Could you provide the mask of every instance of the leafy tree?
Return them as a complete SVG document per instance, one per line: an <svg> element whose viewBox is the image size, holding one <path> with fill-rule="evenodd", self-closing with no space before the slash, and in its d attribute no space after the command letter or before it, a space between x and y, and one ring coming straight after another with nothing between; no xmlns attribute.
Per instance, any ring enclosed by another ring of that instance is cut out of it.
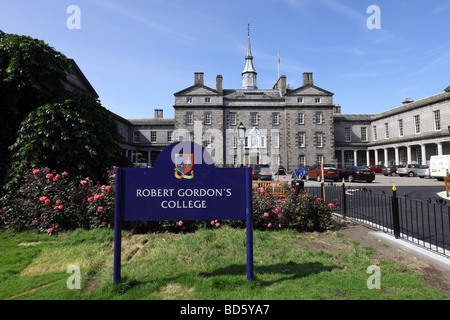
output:
<svg viewBox="0 0 450 320"><path fill-rule="evenodd" d="M89 177L95 181L104 181L105 168L115 166L131 166L129 160L124 157L117 142L122 138L118 131L117 126L109 111L103 107L97 99L89 94L73 94L69 99L59 102L47 104L30 113L20 125L16 142L10 147L13 152L13 160L10 175L10 180L6 186L7 190L11 191L17 187L24 172L34 165L40 167L48 167L59 172L65 171L70 172L70 176L78 180Z"/></svg>
<svg viewBox="0 0 450 320"><path fill-rule="evenodd" d="M30 37L4 33L0 29L0 151L0 186L2 185L11 157L8 147L15 141L18 128L21 122L28 114L39 106L56 101L67 93L62 82L71 71L70 64L65 56L42 41Z"/></svg>

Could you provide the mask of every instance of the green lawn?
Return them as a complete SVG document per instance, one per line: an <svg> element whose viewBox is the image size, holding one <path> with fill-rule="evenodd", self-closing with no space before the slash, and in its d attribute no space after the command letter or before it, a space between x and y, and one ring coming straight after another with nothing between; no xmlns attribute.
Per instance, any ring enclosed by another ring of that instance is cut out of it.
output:
<svg viewBox="0 0 450 320"><path fill-rule="evenodd" d="M450 299L448 296L425 284L422 276L395 262L377 258L373 248L342 238L338 232L330 232L323 234L288 231L254 231L254 281L248 282L246 278L246 230L224 227L219 229L201 229L193 233L181 234L164 233L160 234L134 234L123 232L122 245L122 282L116 286L112 285L113 271L113 231L109 229L99 229L90 231L78 230L53 236L31 233L0 232L0 299L87 300L119 299L128 300L151 299L187 300L242 299L260 300L333 299L351 300L394 299ZM367 273L369 265L377 265L380 269L381 289L367 289L367 279L372 275ZM67 281L73 274L66 271L70 265L78 266L81 271L81 289L68 289ZM311 246L318 241L327 242L334 250L316 250Z"/></svg>

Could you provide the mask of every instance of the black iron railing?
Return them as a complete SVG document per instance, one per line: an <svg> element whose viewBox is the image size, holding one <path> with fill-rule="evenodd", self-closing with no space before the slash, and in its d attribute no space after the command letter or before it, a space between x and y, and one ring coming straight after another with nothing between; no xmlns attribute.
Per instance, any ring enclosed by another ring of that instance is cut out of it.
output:
<svg viewBox="0 0 450 320"><path fill-rule="evenodd" d="M306 191L317 197L324 198L327 203L336 203L335 212L344 217L353 219L393 235L397 238L406 240L450 258L450 205L444 199L425 200L412 199L407 196L398 196L394 187L390 194L363 187L364 188L347 187L343 184L334 184L321 187L305 187Z"/></svg>

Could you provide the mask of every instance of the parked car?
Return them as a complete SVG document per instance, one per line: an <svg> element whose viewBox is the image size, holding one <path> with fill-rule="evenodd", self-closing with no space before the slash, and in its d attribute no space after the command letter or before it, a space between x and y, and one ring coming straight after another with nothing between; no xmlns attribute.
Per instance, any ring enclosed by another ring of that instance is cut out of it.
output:
<svg viewBox="0 0 450 320"><path fill-rule="evenodd" d="M323 164L324 180L329 180L338 181L339 179L339 171L335 165L329 164ZM322 179L321 166L320 164L310 167L309 169L306 173L306 180L316 179L319 183Z"/></svg>
<svg viewBox="0 0 450 320"><path fill-rule="evenodd" d="M405 164L407 165L402 165L397 168L397 173L399 176L403 176L407 175L411 177L417 175L417 171L418 171L420 166L417 164Z"/></svg>
<svg viewBox="0 0 450 320"><path fill-rule="evenodd" d="M376 173L382 173L382 170L386 167L383 165L373 165L371 166L367 169L371 169L370 170L375 172Z"/></svg>
<svg viewBox="0 0 450 320"><path fill-rule="evenodd" d="M275 169L273 174L276 175L286 175L286 170L284 166L281 165L279 166Z"/></svg>
<svg viewBox="0 0 450 320"><path fill-rule="evenodd" d="M252 172L252 176L253 180L272 180L272 175L270 167L268 164L255 164L251 166Z"/></svg>
<svg viewBox="0 0 450 320"><path fill-rule="evenodd" d="M393 175L397 174L397 168L402 166L400 165L392 165L387 167L386 167L382 169L382 174L386 176Z"/></svg>
<svg viewBox="0 0 450 320"><path fill-rule="evenodd" d="M421 178L426 178L424 177L430 178L431 176L431 174L430 167L426 165L421 165L419 168L418 172L417 170L417 175Z"/></svg>
<svg viewBox="0 0 450 320"><path fill-rule="evenodd" d="M345 168L340 171L340 177L350 182L353 182L357 180L364 180L368 182L372 182L375 178L375 172L366 167L362 166L351 166Z"/></svg>

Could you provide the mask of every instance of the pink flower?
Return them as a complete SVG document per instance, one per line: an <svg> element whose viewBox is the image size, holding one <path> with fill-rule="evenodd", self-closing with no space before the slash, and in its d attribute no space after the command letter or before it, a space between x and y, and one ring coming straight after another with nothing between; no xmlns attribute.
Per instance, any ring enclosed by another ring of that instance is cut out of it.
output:
<svg viewBox="0 0 450 320"><path fill-rule="evenodd" d="M269 217L269 213L268 212L264 212L264 217L267 217L265 218Z"/></svg>
<svg viewBox="0 0 450 320"><path fill-rule="evenodd" d="M179 221L178 224L181 228L183 225L183 221Z"/></svg>
<svg viewBox="0 0 450 320"><path fill-rule="evenodd" d="M87 181L83 180L79 182L81 183L79 184L83 185L87 184Z"/></svg>
<svg viewBox="0 0 450 320"><path fill-rule="evenodd" d="M102 222L100 225L100 227L104 227L106 225L105 222Z"/></svg>
<svg viewBox="0 0 450 320"><path fill-rule="evenodd" d="M216 223L215 224L216 228L218 228L222 225L218 222Z"/></svg>
<svg viewBox="0 0 450 320"><path fill-rule="evenodd" d="M47 180L48 179L52 179L53 178L53 174L49 173L46 175Z"/></svg>
<svg viewBox="0 0 450 320"><path fill-rule="evenodd" d="M3 207L2 210L5 211L7 210L7 207Z"/></svg>
<svg viewBox="0 0 450 320"><path fill-rule="evenodd" d="M40 172L40 170L39 169L35 169L31 172L34 174L36 174Z"/></svg>
<svg viewBox="0 0 450 320"><path fill-rule="evenodd" d="M43 202L47 199L45 196L41 196L43 197L40 197L40 201Z"/></svg>
<svg viewBox="0 0 450 320"><path fill-rule="evenodd" d="M56 206L55 205L54 210L58 210L58 206Z"/></svg>
<svg viewBox="0 0 450 320"><path fill-rule="evenodd" d="M68 173L67 172L63 172L62 175L62 176L67 177L68 175Z"/></svg>
<svg viewBox="0 0 450 320"><path fill-rule="evenodd" d="M45 202L46 205L50 205L51 203L52 202L48 199L46 199Z"/></svg>
<svg viewBox="0 0 450 320"><path fill-rule="evenodd" d="M280 218L282 218L282 214L280 212L278 215L278 218L282 219Z"/></svg>
<svg viewBox="0 0 450 320"><path fill-rule="evenodd" d="M59 205L58 208L60 210L62 210L64 208L63 205Z"/></svg>
<svg viewBox="0 0 450 320"><path fill-rule="evenodd" d="M32 223L34 225L36 225L40 222L38 220L34 220Z"/></svg>
<svg viewBox="0 0 450 320"><path fill-rule="evenodd" d="M53 231L53 228L48 228L47 232L50 233L54 232Z"/></svg>
<svg viewBox="0 0 450 320"><path fill-rule="evenodd" d="M105 189L106 190L108 191L111 190L111 186L106 186Z"/></svg>
<svg viewBox="0 0 450 320"><path fill-rule="evenodd" d="M99 199L99 195L95 194L94 196L94 200L97 201Z"/></svg>
<svg viewBox="0 0 450 320"><path fill-rule="evenodd" d="M333 203L329 203L328 206L328 207L333 208L335 205Z"/></svg>
<svg viewBox="0 0 450 320"><path fill-rule="evenodd" d="M60 204L61 202L61 200L59 198L57 201L56 199L56 204Z"/></svg>
<svg viewBox="0 0 450 320"><path fill-rule="evenodd" d="M272 226L272 223L270 223L266 226L269 228L273 227Z"/></svg>
<svg viewBox="0 0 450 320"><path fill-rule="evenodd" d="M97 211L100 213L103 212L103 207L98 207Z"/></svg>
<svg viewBox="0 0 450 320"><path fill-rule="evenodd" d="M90 202L94 200L94 197L88 197L87 201Z"/></svg>

